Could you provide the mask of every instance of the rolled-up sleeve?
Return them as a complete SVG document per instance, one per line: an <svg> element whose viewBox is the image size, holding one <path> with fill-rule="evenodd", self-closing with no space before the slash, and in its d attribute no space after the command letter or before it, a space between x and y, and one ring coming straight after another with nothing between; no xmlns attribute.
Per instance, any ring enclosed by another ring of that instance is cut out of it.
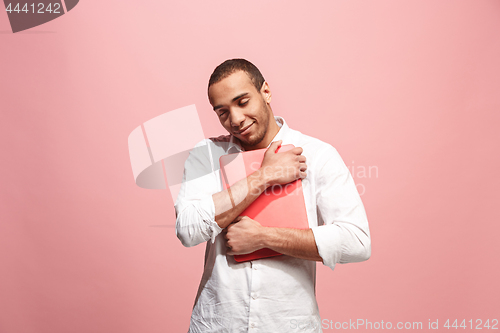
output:
<svg viewBox="0 0 500 333"><path fill-rule="evenodd" d="M343 263L358 262L366 260L371 256L371 242L367 217L364 207L351 174L337 151L333 146L329 145L322 152L323 162L319 164L319 170L316 176L316 197L318 217L322 225L312 228L319 254L323 260L324 264L333 270L336 263Z"/></svg>
<svg viewBox="0 0 500 333"><path fill-rule="evenodd" d="M176 214L176 235L184 246L190 247L209 240L215 242L215 238L222 230L215 220L215 208L212 195L217 192L219 188L210 148L210 140L206 139L197 144L190 153L184 164L184 169L183 180L176 201L174 205Z"/></svg>

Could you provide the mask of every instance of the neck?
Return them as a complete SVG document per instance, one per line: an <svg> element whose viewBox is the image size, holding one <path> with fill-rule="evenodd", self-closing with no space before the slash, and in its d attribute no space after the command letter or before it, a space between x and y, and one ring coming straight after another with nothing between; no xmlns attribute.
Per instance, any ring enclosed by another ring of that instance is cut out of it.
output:
<svg viewBox="0 0 500 333"><path fill-rule="evenodd" d="M266 148L273 140L275 136L276 136L280 129L274 118L274 116L271 117L270 122L267 133L263 141L262 142L262 148Z"/></svg>

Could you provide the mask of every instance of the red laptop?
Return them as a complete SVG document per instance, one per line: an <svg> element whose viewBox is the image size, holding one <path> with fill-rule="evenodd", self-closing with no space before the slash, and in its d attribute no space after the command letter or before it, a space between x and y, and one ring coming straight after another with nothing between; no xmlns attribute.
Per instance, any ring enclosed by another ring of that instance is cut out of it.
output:
<svg viewBox="0 0 500 333"><path fill-rule="evenodd" d="M290 183L269 187L248 207L239 215L245 215L257 221L262 225L268 227L285 227L290 228L305 229L309 228L304 198L302 188L302 182L300 178ZM267 148L224 155L219 158L222 182L225 189L259 169ZM254 252L243 255L233 255L236 261L241 262L258 259L281 255L282 254L267 248L265 248ZM282 152L295 148L292 144L280 146L276 152Z"/></svg>

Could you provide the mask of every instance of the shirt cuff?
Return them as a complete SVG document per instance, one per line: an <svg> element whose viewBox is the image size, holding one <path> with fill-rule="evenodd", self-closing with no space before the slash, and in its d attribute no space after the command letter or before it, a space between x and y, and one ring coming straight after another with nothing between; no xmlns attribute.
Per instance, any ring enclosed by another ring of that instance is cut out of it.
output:
<svg viewBox="0 0 500 333"><path fill-rule="evenodd" d="M211 195L205 197L199 201L199 208L198 212L202 217L203 221L208 224L209 228L209 235L212 243L214 243L216 237L223 229L219 226L215 220L215 206Z"/></svg>
<svg viewBox="0 0 500 333"><path fill-rule="evenodd" d="M329 267L333 270L335 266L340 260L341 255L342 251L342 242L339 227L333 224L329 225L324 225L316 227L311 228L314 236L319 255L320 255L323 260L323 264Z"/></svg>

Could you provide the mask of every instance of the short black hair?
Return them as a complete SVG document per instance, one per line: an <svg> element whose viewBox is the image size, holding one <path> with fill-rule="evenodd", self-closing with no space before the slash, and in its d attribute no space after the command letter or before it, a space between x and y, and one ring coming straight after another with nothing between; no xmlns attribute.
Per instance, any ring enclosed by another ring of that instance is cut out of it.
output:
<svg viewBox="0 0 500 333"><path fill-rule="evenodd" d="M247 60L243 59L230 59L225 61L216 67L214 71L211 75L209 81L208 88L212 85L220 81L234 73L241 70L245 72L250 78L257 91L261 91L260 90L265 80L263 76L257 67Z"/></svg>

